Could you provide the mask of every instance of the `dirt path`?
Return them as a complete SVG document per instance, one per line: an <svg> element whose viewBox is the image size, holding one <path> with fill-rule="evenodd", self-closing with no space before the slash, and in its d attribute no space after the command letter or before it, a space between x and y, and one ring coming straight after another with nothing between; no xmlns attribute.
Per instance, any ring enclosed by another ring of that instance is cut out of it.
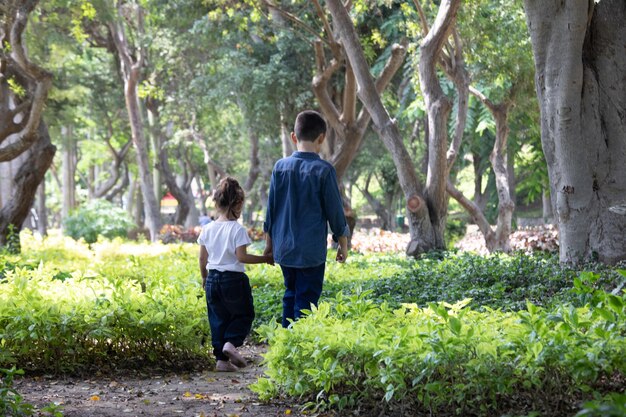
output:
<svg viewBox="0 0 626 417"><path fill-rule="evenodd" d="M251 365L235 373L219 373L208 371L185 374L171 374L144 376L121 375L86 378L66 378L58 379L47 377L33 378L29 377L16 379L15 388L23 396L24 400L40 408L52 403L60 404L65 417L119 417L148 416L231 417L300 416L297 406L275 402L268 405L262 404L254 393L249 390L248 385L255 382L264 371L261 365L263 346L244 346L241 351Z"/></svg>

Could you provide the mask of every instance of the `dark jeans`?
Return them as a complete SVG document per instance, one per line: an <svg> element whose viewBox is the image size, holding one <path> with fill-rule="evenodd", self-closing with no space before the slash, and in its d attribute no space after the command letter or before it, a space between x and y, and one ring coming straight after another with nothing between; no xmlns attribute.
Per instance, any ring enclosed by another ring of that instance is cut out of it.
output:
<svg viewBox="0 0 626 417"><path fill-rule="evenodd" d="M282 327L288 327L291 321L296 320L302 316L302 309L310 309L311 304L317 306L322 290L325 268L325 263L318 266L306 268L297 268L281 266L284 278L285 291L283 299L283 308Z"/></svg>
<svg viewBox="0 0 626 417"><path fill-rule="evenodd" d="M242 345L245 338L249 333L255 316L252 293L248 277L245 273L226 271L209 270L205 286L209 322L210 326L213 350L217 360L228 360L228 358L222 351L225 343L229 342L238 347Z"/></svg>

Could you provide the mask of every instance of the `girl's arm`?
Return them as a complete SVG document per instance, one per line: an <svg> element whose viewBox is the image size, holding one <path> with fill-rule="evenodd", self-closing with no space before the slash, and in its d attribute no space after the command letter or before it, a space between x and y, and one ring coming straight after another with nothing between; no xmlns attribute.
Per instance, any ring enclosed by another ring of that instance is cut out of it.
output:
<svg viewBox="0 0 626 417"><path fill-rule="evenodd" d="M243 263L249 264L253 264L264 263L273 264L273 255L263 255L261 256L249 254L247 252L247 245L243 245L236 248L236 256L239 261Z"/></svg>
<svg viewBox="0 0 626 417"><path fill-rule="evenodd" d="M206 247L202 244L201 247L199 257L199 265L200 271L202 278L202 283L204 289L205 285L205 284L208 273L207 268L206 270L208 259L208 253Z"/></svg>

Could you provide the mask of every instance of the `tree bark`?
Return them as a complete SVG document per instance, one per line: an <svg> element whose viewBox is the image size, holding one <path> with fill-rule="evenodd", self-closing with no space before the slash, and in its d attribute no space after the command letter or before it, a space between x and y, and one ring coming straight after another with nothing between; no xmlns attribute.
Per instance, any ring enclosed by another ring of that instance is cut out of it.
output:
<svg viewBox="0 0 626 417"><path fill-rule="evenodd" d="M124 172L127 168L124 162L132 143L131 139L125 143L119 151L116 150L108 137L106 142L113 159L109 168L109 175L106 181L93 189L93 196L96 198L101 198L106 197L108 200L115 189L116 191L118 187L114 188L120 179L121 177L123 183L128 184L127 171L125 177Z"/></svg>
<svg viewBox="0 0 626 417"><path fill-rule="evenodd" d="M144 130L144 123L141 116L138 93L138 86L140 81L143 59L140 48L137 57L133 58L128 42L123 23L122 11L118 9L118 20L108 24L119 60L123 77L125 102L129 118L133 143L135 148L147 224L150 234L150 239L156 242L160 229L161 221L160 217L159 202L154 192L154 184L150 167L148 151ZM141 7L137 7L137 21L141 29L143 25L143 12Z"/></svg>
<svg viewBox="0 0 626 417"><path fill-rule="evenodd" d="M19 252L20 248L19 239L19 233L33 203L38 186L42 183L44 177L52 162L56 148L51 142L45 123L40 122L38 129L38 138L26 154L27 156L19 168L13 180L14 186L14 192L12 197L0 210L0 246L7 246L10 251Z"/></svg>
<svg viewBox="0 0 626 417"><path fill-rule="evenodd" d="M553 217L552 203L551 200L549 191L548 191L544 189L542 192L542 216L544 220L544 222Z"/></svg>
<svg viewBox="0 0 626 417"><path fill-rule="evenodd" d="M497 251L510 252L511 249L509 237L511 233L512 225L512 219L515 206L510 185L509 166L507 159L507 144L509 131L508 120L508 114L511 101L506 101L499 104L495 104L480 91L473 87L470 88L471 93L477 97L488 109L494 118L496 127L496 137L492 151L489 158L496 180L496 186L498 197L498 214L495 234L495 238L491 239L492 245L486 244L489 251ZM483 232L486 242L488 237ZM515 93L510 90L511 97Z"/></svg>
<svg viewBox="0 0 626 417"><path fill-rule="evenodd" d="M445 247L443 240L447 210L446 187L448 170L448 162L446 153L448 144L447 123L452 104L443 92L438 78L436 68L443 46L452 30L460 4L460 0L446 0L441 2L435 22L422 42L420 48L419 74L420 78L420 85L427 109L429 125L429 167L426 182L425 193L438 247Z"/></svg>
<svg viewBox="0 0 626 417"><path fill-rule="evenodd" d="M626 120L624 116L626 83L626 27L626 3L622 0L604 0L596 4L590 0L573 0L566 3L524 0L535 61L537 94L540 103L542 144L548 167L551 196L559 230L560 246L560 261L570 263L576 263L595 258L607 263L614 263L626 259L626 217L613 212L608 208L622 202L626 193Z"/></svg>
<svg viewBox="0 0 626 417"><path fill-rule="evenodd" d="M42 180L37 190L36 200L37 208L38 221L37 226L38 231L41 236L47 236L48 225L48 221L46 203L45 184L45 180Z"/></svg>
<svg viewBox="0 0 626 417"><path fill-rule="evenodd" d="M76 189L75 184L76 162L76 149L73 136L73 130L71 126L62 126L61 131L63 144L62 155L62 186L63 201L62 208L62 219L66 219L76 207Z"/></svg>
<svg viewBox="0 0 626 417"><path fill-rule="evenodd" d="M20 156L21 162L12 179L12 193L8 200L3 198L0 214L0 245L13 252L20 252L19 233L34 201L36 192L52 162L56 147L51 143L46 126L42 121L42 114L52 79L51 74L30 61L27 56L22 37L30 14L38 4L38 0L23 0L3 2L3 13L0 17L0 79L0 162L13 161ZM19 97L14 94L8 84L10 78L24 89L24 97Z"/></svg>
<svg viewBox="0 0 626 417"><path fill-rule="evenodd" d="M291 129L289 128L289 124L286 120L283 112L281 111L280 115L281 127L281 137L282 153L283 157L287 157L291 155L295 151L294 146L291 140L290 135Z"/></svg>
<svg viewBox="0 0 626 417"><path fill-rule="evenodd" d="M436 248L444 248L443 233L445 222L445 213L441 212L440 201L432 200L440 197L445 202L445 175L447 171L445 155L445 140L441 153L443 163L429 165L429 176L430 180L427 184L427 193L422 193L422 186L417 177L415 166L405 146L395 123L390 117L381 100L371 75L357 35L347 10L340 0L328 0L327 4L336 23L337 29L359 86L359 97L368 111L381 138L391 155L397 170L401 186L406 198L409 216L409 227L411 239L407 249L407 254L414 255ZM460 2L456 1L443 1L440 10L441 19L435 24L432 39L444 36L455 16ZM437 55L441 50L427 40L427 52ZM433 127L430 137L435 137L434 133L440 138L440 132ZM431 169L442 169L437 173L431 171ZM431 153L436 153L435 148L430 148Z"/></svg>

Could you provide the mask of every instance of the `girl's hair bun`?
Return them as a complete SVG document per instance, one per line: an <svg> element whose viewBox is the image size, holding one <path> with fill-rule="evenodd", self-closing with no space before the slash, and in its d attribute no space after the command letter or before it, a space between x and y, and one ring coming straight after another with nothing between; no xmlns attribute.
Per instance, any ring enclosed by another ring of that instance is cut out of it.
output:
<svg viewBox="0 0 626 417"><path fill-rule="evenodd" d="M238 181L232 177L225 177L220 182L213 195L213 199L218 209L226 210L230 212L236 206L244 201L244 192Z"/></svg>

